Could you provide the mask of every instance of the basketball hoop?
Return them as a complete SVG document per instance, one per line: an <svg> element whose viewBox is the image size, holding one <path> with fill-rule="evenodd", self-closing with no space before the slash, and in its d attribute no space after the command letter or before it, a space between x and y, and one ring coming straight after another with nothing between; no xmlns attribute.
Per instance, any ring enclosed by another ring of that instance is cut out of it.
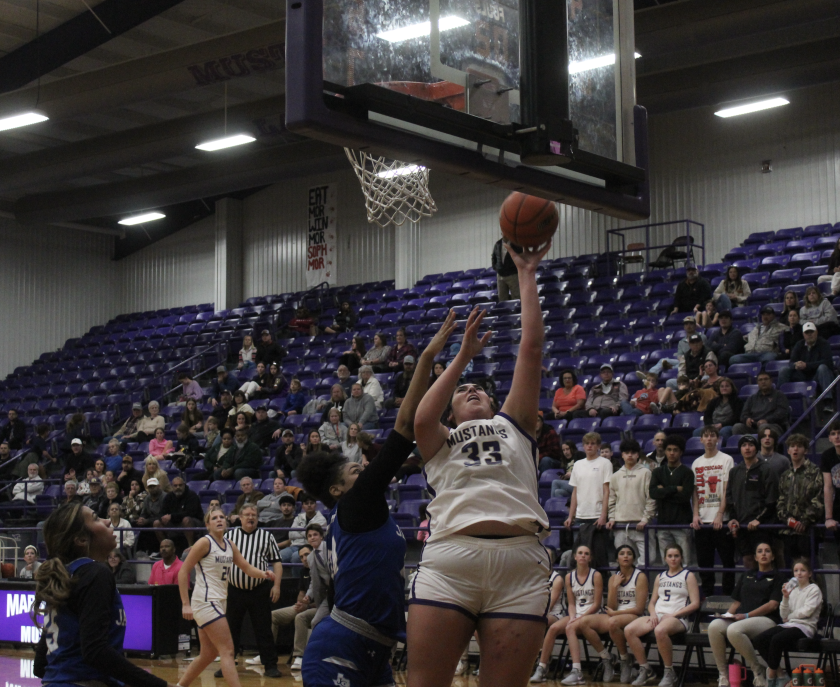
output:
<svg viewBox="0 0 840 687"><path fill-rule="evenodd" d="M429 190L429 170L425 167L388 159L359 151L345 148L346 155L350 161L359 180L364 195L368 222L384 227L391 223L400 227L406 220L417 223L423 216L430 217L437 209Z"/></svg>

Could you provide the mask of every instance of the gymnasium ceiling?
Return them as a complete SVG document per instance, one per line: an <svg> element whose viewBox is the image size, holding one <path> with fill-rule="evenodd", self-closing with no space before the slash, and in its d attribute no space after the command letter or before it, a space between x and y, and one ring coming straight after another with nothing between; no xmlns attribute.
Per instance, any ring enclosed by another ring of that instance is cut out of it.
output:
<svg viewBox="0 0 840 687"><path fill-rule="evenodd" d="M169 218L147 232L129 227L126 239L116 240L118 258L211 213L215 198L234 194L240 197L285 178L345 167L347 161L339 149L283 131L284 85L283 54L285 2L281 0L0 0L0 117L34 106L48 114L49 122L0 133L0 216L31 224L81 225L119 232L115 219L145 208L165 208ZM840 79L840 3L836 0L636 0L637 99L654 114L793 90ZM223 132L225 100L229 128L248 127L258 139L255 144L212 155L195 150L196 143Z"/></svg>

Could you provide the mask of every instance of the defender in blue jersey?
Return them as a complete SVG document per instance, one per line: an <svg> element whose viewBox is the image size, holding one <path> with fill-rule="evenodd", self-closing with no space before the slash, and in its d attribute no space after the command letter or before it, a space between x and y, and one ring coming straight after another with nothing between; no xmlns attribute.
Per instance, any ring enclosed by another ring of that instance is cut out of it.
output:
<svg viewBox="0 0 840 687"><path fill-rule="evenodd" d="M34 673L52 687L73 687L80 684L94 684L118 687L123 684L133 687L167 687L167 683L132 664L122 655L126 621L123 605L113 576L106 565L107 557L114 547L113 533L94 512L77 502L61 506L49 516L43 529L49 558L36 573L36 592L32 611L33 619L37 618L38 609L44 606L44 621L40 640L36 648Z"/></svg>
<svg viewBox="0 0 840 687"><path fill-rule="evenodd" d="M315 453L303 459L296 474L307 490L332 508L326 542L331 577L331 614L314 627L303 658L302 675L304 687L377 687L394 684L390 661L393 646L405 638L404 565L406 542L400 529L390 515L385 495L389 484L414 448L414 413L426 390L435 356L440 353L455 327L455 314L451 311L437 334L421 354L409 389L401 404L394 428L379 454L365 469L335 453Z"/></svg>

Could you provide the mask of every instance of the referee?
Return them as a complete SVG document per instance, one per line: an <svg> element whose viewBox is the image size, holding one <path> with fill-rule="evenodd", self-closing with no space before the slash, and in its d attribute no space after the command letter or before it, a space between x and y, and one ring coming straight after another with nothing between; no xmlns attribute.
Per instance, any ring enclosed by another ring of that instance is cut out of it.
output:
<svg viewBox="0 0 840 687"><path fill-rule="evenodd" d="M273 678L281 677L277 664L277 655L272 632L271 605L279 600L282 575L282 566L279 549L272 534L258 528L258 512L255 505L245 504L239 514L240 526L228 532L225 537L235 543L244 558L252 565L261 570L267 570L270 562L275 575L274 583L246 576L237 566L232 566L228 589L227 618L236 653L241 651L240 635L245 613L249 614L259 649L265 676Z"/></svg>

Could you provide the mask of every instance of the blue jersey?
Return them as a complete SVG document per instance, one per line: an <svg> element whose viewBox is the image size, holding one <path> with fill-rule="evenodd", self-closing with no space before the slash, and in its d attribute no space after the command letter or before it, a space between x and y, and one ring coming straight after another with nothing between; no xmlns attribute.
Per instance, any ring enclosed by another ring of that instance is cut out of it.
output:
<svg viewBox="0 0 840 687"><path fill-rule="evenodd" d="M95 667L86 663L83 659L79 616L65 604L56 611L49 612L45 617L43 631L45 636L47 652L47 665L43 679L43 683L75 683L89 681L97 681L107 684L119 684ZM107 644L116 651L122 653L125 633L126 620L124 608L119 594L114 584L110 615L110 624L107 629ZM66 567L72 578L78 578L78 573L90 565L100 565L89 558L82 558L74 561ZM105 596L109 589L98 589L97 592Z"/></svg>
<svg viewBox="0 0 840 687"><path fill-rule="evenodd" d="M406 549L405 539L398 525L390 516L382 526L374 530L361 533L345 532L340 528L335 506L331 512L327 540L328 562L334 586L334 604L336 608L368 623L385 635L394 639L403 639L405 635L405 597L404 564Z"/></svg>

